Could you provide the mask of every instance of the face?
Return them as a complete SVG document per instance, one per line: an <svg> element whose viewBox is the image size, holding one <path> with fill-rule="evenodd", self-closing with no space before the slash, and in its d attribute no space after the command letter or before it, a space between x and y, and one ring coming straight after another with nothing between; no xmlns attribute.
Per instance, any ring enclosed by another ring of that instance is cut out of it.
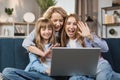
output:
<svg viewBox="0 0 120 80"><path fill-rule="evenodd" d="M52 28L48 27L44 27L46 28L41 28L41 32L40 30L41 34L41 36L47 44L49 40L52 35Z"/></svg>
<svg viewBox="0 0 120 80"><path fill-rule="evenodd" d="M55 27L55 31L58 31L62 28L64 20L63 18L59 13L55 12L54 12L51 17L51 21L52 21Z"/></svg>
<svg viewBox="0 0 120 80"><path fill-rule="evenodd" d="M66 23L65 29L66 33L70 39L75 39L76 38L77 28L77 23L75 18L73 17L69 17Z"/></svg>

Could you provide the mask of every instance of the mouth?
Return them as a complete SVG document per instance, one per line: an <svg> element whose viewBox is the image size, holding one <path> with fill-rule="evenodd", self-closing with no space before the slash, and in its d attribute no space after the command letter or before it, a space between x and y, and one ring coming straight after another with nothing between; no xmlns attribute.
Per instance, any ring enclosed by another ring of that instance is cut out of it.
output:
<svg viewBox="0 0 120 80"><path fill-rule="evenodd" d="M69 34L71 34L75 33L75 29L68 29Z"/></svg>
<svg viewBox="0 0 120 80"><path fill-rule="evenodd" d="M50 37L51 35L50 34L46 34L45 37Z"/></svg>
<svg viewBox="0 0 120 80"><path fill-rule="evenodd" d="M61 29L58 27L56 27L55 30L58 31Z"/></svg>

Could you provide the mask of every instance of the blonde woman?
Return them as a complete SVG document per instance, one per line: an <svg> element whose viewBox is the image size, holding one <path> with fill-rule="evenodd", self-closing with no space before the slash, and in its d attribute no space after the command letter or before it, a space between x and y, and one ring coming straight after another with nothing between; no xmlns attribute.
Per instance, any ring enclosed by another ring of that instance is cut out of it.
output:
<svg viewBox="0 0 120 80"><path fill-rule="evenodd" d="M56 39L58 43L61 43L60 38L61 34L61 30L62 30L65 18L67 15L66 11L61 7L53 6L49 7L48 10L44 13L43 17L51 20L53 24L55 29L55 33ZM34 29L27 37L27 38L24 39L22 46L30 52L39 56L43 57L47 56L44 54L49 54L49 51L43 51L37 47L36 46L35 42L33 41L35 41L35 37L36 33ZM15 71L17 70L15 69L7 68L6 71L16 72ZM46 73L46 69L43 67L39 70L42 70L39 72ZM25 71L29 71L30 69L31 68L27 66L25 70ZM49 73L49 69L47 72ZM50 79L46 79L44 80L48 80ZM13 76L12 74L11 76ZM18 80L17 78L16 80Z"/></svg>

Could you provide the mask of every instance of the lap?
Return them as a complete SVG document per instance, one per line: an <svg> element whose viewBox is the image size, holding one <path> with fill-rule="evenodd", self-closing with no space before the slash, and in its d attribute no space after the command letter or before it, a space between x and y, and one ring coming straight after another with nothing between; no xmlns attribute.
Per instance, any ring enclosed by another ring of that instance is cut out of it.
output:
<svg viewBox="0 0 120 80"><path fill-rule="evenodd" d="M54 79L50 77L44 74L43 74L36 72L32 71L30 72L19 69L13 68L5 68L2 73L4 73L2 74L6 76L5 77L9 78L7 79L21 80L21 79L24 80L52 80Z"/></svg>

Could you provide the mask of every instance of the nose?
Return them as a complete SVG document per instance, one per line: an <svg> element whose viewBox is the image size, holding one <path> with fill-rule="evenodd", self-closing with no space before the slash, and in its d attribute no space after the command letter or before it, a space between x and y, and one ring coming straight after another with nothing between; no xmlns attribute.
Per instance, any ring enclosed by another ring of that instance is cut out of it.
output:
<svg viewBox="0 0 120 80"><path fill-rule="evenodd" d="M58 26L60 26L60 21L57 21L56 24Z"/></svg>
<svg viewBox="0 0 120 80"><path fill-rule="evenodd" d="M48 29L46 29L45 32L48 33Z"/></svg>

